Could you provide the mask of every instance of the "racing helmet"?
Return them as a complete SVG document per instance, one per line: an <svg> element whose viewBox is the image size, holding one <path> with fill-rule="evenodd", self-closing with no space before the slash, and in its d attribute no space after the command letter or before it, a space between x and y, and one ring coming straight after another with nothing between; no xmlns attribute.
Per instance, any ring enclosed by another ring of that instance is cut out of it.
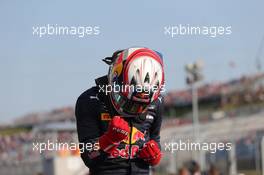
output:
<svg viewBox="0 0 264 175"><path fill-rule="evenodd" d="M113 54L108 74L108 81L111 88L110 94L110 98L113 105L117 112L124 117L129 116L133 117L143 113L152 102L156 100L159 96L164 84L164 68L163 63L162 56L159 52L143 47L133 47L127 49L118 51ZM107 62L107 58L103 61Z"/></svg>

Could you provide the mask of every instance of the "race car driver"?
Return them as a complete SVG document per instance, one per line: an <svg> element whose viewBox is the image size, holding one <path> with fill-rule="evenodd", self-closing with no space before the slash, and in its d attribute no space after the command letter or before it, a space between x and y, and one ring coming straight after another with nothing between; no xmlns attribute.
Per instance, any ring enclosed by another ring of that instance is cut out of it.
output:
<svg viewBox="0 0 264 175"><path fill-rule="evenodd" d="M108 75L95 79L96 85L82 93L77 100L75 114L76 114L78 138L80 143L81 156L84 162L89 169L91 175L106 175L110 174L121 175L148 175L150 171L150 166L157 165L160 161L162 156L160 144L160 130L162 119L162 97L159 93L163 90L164 82L164 70L162 57L160 53L148 48L140 47L135 47L117 51L110 57L105 58L103 61L110 65Z"/></svg>

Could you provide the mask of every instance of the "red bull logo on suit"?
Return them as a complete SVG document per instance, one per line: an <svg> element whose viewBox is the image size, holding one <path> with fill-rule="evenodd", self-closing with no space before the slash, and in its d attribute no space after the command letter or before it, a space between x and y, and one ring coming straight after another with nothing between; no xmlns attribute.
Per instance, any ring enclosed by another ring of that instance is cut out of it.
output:
<svg viewBox="0 0 264 175"><path fill-rule="evenodd" d="M145 141L145 134L138 130L137 128L133 127L132 129L131 138L131 142L130 144L133 144L135 143L139 140ZM122 141L125 142L127 144L129 144L129 143L130 139L130 135L124 140Z"/></svg>

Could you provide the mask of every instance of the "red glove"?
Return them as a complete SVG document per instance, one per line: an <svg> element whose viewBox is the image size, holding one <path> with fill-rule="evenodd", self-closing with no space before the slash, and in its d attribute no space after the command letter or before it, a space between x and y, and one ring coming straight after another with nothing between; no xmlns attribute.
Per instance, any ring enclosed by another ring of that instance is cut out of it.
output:
<svg viewBox="0 0 264 175"><path fill-rule="evenodd" d="M122 118L119 116L114 116L109 125L108 130L104 135L99 138L99 144L101 149L106 152L111 154L112 151L118 146L121 141L127 138L130 130L129 127L128 123Z"/></svg>
<svg viewBox="0 0 264 175"><path fill-rule="evenodd" d="M149 140L151 141L148 141L142 149L139 154L139 158L141 158L146 162L153 166L158 164L160 162L161 158L161 152L157 142L153 140Z"/></svg>

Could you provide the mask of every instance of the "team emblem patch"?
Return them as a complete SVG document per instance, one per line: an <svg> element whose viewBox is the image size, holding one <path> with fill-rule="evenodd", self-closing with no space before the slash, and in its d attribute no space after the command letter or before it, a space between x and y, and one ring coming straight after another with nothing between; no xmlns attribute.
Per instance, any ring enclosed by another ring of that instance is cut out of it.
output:
<svg viewBox="0 0 264 175"><path fill-rule="evenodd" d="M111 120L111 117L109 113L101 113L101 120L103 121L107 121Z"/></svg>

